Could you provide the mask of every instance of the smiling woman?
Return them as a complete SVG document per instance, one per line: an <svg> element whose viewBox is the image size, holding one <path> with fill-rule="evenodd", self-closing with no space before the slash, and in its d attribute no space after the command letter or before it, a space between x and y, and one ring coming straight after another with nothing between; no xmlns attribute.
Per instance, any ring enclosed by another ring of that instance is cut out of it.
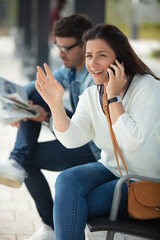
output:
<svg viewBox="0 0 160 240"><path fill-rule="evenodd" d="M60 173L57 179L55 187L54 218L54 223L56 240L85 240L84 231L88 217L109 215L115 186L120 176L112 145L109 128L103 109L107 106L110 115L112 127L127 166L129 174L145 175L149 177L160 178L160 162L159 157L160 137L158 133L160 132L160 106L159 101L160 83L159 78L155 76L152 72L140 59L136 54L130 45L126 36L116 27L112 25L97 25L86 32L83 37L83 41L85 45L86 66L89 72L92 76L95 84L84 91L80 97L78 105L75 113L71 119L68 118L62 104L63 88L53 77L49 68L46 64L44 65L48 78L48 80L41 68L38 68L37 82L36 87L51 109L54 120L54 124L53 128L57 137L66 148L76 148L81 146L93 139L93 140L101 150L101 158L98 162L74 167L66 170ZM127 209L127 203L128 195L127 184L123 184L119 216L124 217L128 216ZM125 169L120 162L120 166L122 175L126 174ZM102 95L106 95L106 102L103 101ZM58 41L59 46L64 46ZM71 55L71 50L67 56ZM101 85L98 89L96 85Z"/></svg>

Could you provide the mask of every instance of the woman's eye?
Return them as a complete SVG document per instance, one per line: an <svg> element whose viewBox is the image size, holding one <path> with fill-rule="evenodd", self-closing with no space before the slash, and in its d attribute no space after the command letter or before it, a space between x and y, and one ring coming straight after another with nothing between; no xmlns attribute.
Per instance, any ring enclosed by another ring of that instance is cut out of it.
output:
<svg viewBox="0 0 160 240"><path fill-rule="evenodd" d="M92 55L86 55L86 58L92 57Z"/></svg>
<svg viewBox="0 0 160 240"><path fill-rule="evenodd" d="M102 54L101 53L100 57L108 57L106 55Z"/></svg>

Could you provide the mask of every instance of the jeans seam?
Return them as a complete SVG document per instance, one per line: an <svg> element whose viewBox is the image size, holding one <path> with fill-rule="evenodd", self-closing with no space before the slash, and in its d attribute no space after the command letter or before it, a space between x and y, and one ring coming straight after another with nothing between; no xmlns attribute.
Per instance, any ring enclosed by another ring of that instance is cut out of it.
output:
<svg viewBox="0 0 160 240"><path fill-rule="evenodd" d="M76 211L75 211L77 203L77 196L76 198L77 194L76 194L78 191L79 187L81 184L81 183L90 178L96 177L97 178L103 178L107 180L108 180L108 178L103 176L102 176L93 175L89 176L80 181L77 185L75 189L73 198L74 198L72 202L72 212L73 220L71 224L71 232L70 230L71 234L70 233L71 238L69 239L73 240L73 234L75 227L76 215Z"/></svg>

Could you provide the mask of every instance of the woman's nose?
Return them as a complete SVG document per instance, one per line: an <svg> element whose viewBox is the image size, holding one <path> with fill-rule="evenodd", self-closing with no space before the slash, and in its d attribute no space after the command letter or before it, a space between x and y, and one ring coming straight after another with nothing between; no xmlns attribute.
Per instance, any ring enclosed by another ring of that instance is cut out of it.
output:
<svg viewBox="0 0 160 240"><path fill-rule="evenodd" d="M97 66L98 64L98 62L96 58L92 58L90 64L92 66Z"/></svg>

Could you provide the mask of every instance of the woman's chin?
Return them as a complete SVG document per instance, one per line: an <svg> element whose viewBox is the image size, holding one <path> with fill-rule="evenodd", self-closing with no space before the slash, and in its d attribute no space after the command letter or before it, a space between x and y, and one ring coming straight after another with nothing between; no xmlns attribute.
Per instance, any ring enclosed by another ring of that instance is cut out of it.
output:
<svg viewBox="0 0 160 240"><path fill-rule="evenodd" d="M99 79L93 79L96 85L100 85L106 83L108 83L108 79L106 80L101 80L103 79L99 80L101 79L97 80Z"/></svg>

